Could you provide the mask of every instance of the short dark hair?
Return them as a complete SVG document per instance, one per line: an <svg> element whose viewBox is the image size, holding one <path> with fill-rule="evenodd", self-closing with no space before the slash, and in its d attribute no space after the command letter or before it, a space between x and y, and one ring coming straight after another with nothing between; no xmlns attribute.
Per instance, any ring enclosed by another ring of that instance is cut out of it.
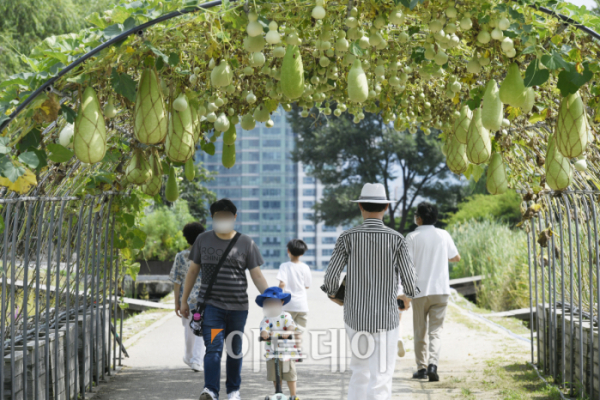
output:
<svg viewBox="0 0 600 400"><path fill-rule="evenodd" d="M188 244L193 245L197 237L205 231L205 227L201 223L197 222L193 222L186 224L183 228L182 233L186 240L187 240Z"/></svg>
<svg viewBox="0 0 600 400"><path fill-rule="evenodd" d="M437 221L438 215L438 211L437 207L433 204L426 202L421 202L417 207L416 215L422 219L424 225L434 225Z"/></svg>
<svg viewBox="0 0 600 400"><path fill-rule="evenodd" d="M233 202L227 198L223 198L211 204L210 208L211 216L213 216L216 212L225 211L231 212L234 215L238 214L237 213L237 209Z"/></svg>
<svg viewBox="0 0 600 400"><path fill-rule="evenodd" d="M363 202L359 203L365 211L370 212L381 212L385 210L385 209L388 204L386 203L382 204L378 203L366 203Z"/></svg>
<svg viewBox="0 0 600 400"><path fill-rule="evenodd" d="M307 249L307 245L303 240L299 239L292 239L294 240L289 241L287 245L287 249L288 249L291 255L296 257L301 256L305 253Z"/></svg>

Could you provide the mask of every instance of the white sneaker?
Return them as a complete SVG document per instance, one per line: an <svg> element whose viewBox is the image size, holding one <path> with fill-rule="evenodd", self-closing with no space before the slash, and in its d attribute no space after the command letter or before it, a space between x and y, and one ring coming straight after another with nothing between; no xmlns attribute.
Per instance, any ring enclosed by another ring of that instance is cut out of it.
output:
<svg viewBox="0 0 600 400"><path fill-rule="evenodd" d="M205 387L201 394L199 400L217 400L217 396L210 390L206 388Z"/></svg>
<svg viewBox="0 0 600 400"><path fill-rule="evenodd" d="M203 365L202 365L198 363L191 363L190 366L193 371L198 372L203 372L204 370Z"/></svg>
<svg viewBox="0 0 600 400"><path fill-rule="evenodd" d="M241 400L240 393L239 391L235 391L228 394L228 400Z"/></svg>
<svg viewBox="0 0 600 400"><path fill-rule="evenodd" d="M400 357L404 357L406 352L404 347L404 343L402 339L399 339L398 342L397 347L398 345L397 355Z"/></svg>
<svg viewBox="0 0 600 400"><path fill-rule="evenodd" d="M182 359L185 364L190 367L192 367L192 363L188 361L187 360L185 357Z"/></svg>

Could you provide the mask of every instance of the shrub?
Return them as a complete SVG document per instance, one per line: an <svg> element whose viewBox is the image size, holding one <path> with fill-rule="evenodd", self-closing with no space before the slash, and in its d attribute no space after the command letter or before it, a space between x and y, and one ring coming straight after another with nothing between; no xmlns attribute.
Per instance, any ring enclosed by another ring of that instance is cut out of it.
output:
<svg viewBox="0 0 600 400"><path fill-rule="evenodd" d="M504 194L492 196L492 195L477 194L471 197L466 201L458 205L458 211L447 220L448 226L471 220L499 220L513 226L521 220L521 214L520 210L521 198L515 191L509 191Z"/></svg>
<svg viewBox="0 0 600 400"><path fill-rule="evenodd" d="M480 221L471 220L466 222L454 224L449 231L452 236L461 255L461 261L452 265L450 274L452 279L471 276L484 275L485 277L478 291L478 305L495 311L502 311L529 307L528 264L527 236L522 230L510 229L507 225L497 221L484 220Z"/></svg>
<svg viewBox="0 0 600 400"><path fill-rule="evenodd" d="M175 255L189 246L183 235L181 230L186 223L195 221L190 213L186 201L177 201L172 207L160 206L144 216L141 221L142 229L147 235L146 242L143 252L145 259L152 260L169 261L174 259Z"/></svg>

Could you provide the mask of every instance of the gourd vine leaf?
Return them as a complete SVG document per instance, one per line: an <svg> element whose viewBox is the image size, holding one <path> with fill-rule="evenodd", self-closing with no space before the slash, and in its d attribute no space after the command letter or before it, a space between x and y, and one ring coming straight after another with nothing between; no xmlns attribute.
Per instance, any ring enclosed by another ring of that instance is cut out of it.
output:
<svg viewBox="0 0 600 400"><path fill-rule="evenodd" d="M5 155L4 157L0 158L0 175L8 179L13 183L16 182L19 177L25 174L25 168L19 165L15 165L9 157Z"/></svg>
<svg viewBox="0 0 600 400"><path fill-rule="evenodd" d="M111 76L112 86L116 93L123 96L132 102L135 102L136 94L136 83L128 74L124 73L119 73L113 68Z"/></svg>
<svg viewBox="0 0 600 400"><path fill-rule="evenodd" d="M68 123L74 123L77 117L77 113L70 107L64 104L61 105L61 110L63 115Z"/></svg>
<svg viewBox="0 0 600 400"><path fill-rule="evenodd" d="M584 85L592 79L593 75L589 68L588 62L583 64L584 69L582 73L577 72L576 68L572 68L571 70L564 70L559 73L558 79L557 86L560 91L562 96L565 97L570 94L573 94L578 91L580 87Z"/></svg>
<svg viewBox="0 0 600 400"><path fill-rule="evenodd" d="M547 69L540 69L540 60L535 58L529 65L526 70L525 77L524 81L525 87L539 86L545 83L549 78L551 72Z"/></svg>
<svg viewBox="0 0 600 400"><path fill-rule="evenodd" d="M50 153L47 157L54 162L59 163L65 162L71 159L74 154L73 152L60 144L51 143L46 146Z"/></svg>

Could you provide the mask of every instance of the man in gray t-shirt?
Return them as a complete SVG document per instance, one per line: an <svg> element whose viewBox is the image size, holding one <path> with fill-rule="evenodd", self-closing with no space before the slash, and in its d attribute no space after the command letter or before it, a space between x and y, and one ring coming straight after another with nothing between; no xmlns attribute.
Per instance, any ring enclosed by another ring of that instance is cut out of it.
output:
<svg viewBox="0 0 600 400"><path fill-rule="evenodd" d="M204 297L208 284L213 278L217 264L230 241L222 239L212 230L199 235L191 249L189 259L202 267L202 283L197 301L226 310L248 310L247 282L245 270L247 269L251 271L264 263L258 247L248 235L241 235L226 259L219 272L209 298L204 301Z"/></svg>
<svg viewBox="0 0 600 400"><path fill-rule="evenodd" d="M187 318L189 314L188 298L201 268L202 270L202 283L198 299L205 304L203 324L203 337L206 348L204 360L204 377L205 385L199 400L217 400L219 396L221 361L224 344L228 336L233 333L231 340L231 349L228 345L226 388L229 400L240 400L240 394L242 359L242 338L235 332L244 332L248 309L248 304L246 270L248 270L255 285L261 294L267 289L268 285L259 267L264 263L259 250L251 238L242 234L232 248L220 270L208 298L204 297L209 283L213 279L219 260L236 233L234 227L237 211L236 207L229 199L221 199L211 205L210 210L213 221L213 230L205 232L197 237L188 256L191 262L186 278L183 296L181 303L181 314Z"/></svg>

